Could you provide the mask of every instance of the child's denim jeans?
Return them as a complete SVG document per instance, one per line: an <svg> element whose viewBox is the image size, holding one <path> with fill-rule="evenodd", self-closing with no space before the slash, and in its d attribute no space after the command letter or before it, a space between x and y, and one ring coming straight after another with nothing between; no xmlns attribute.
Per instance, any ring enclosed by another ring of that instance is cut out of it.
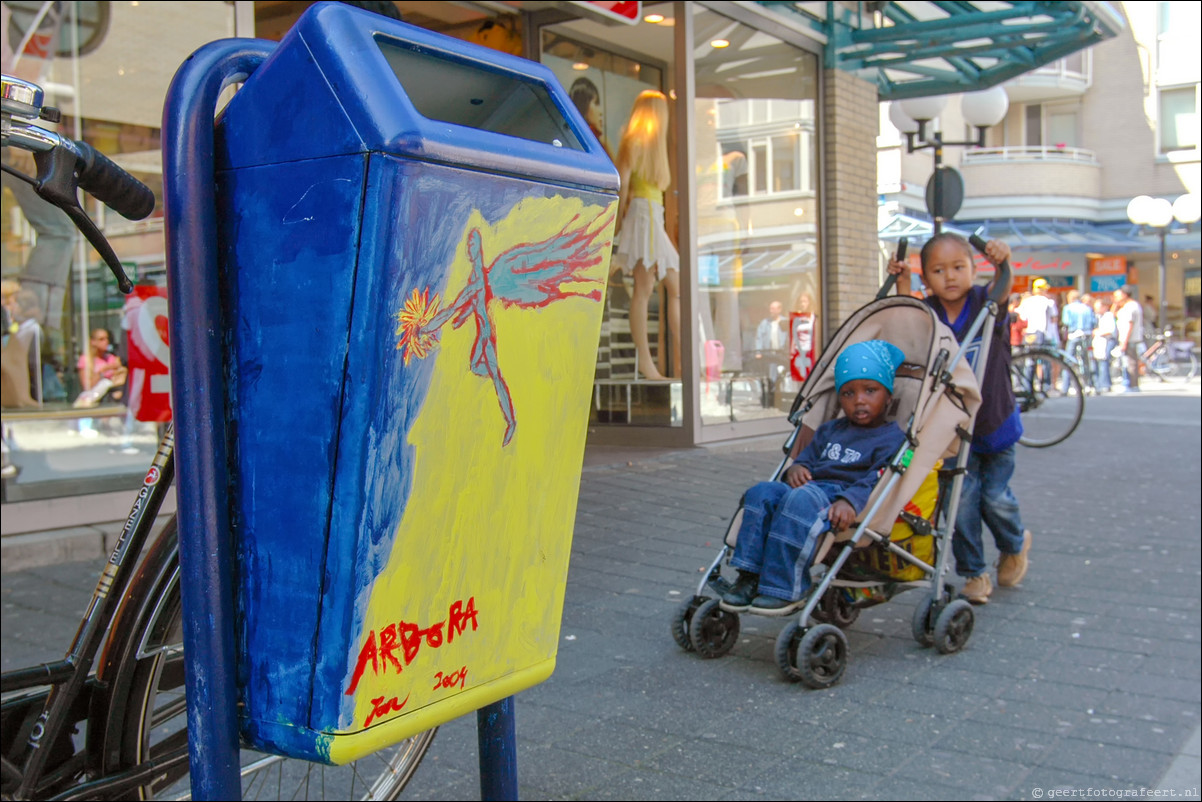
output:
<svg viewBox="0 0 1202 802"><path fill-rule="evenodd" d="M809 572L820 535L829 529L828 513L832 501L842 488L837 482L812 481L799 488L791 488L783 482L761 482L746 492L743 503L744 511L731 566L760 574L758 590L761 594L790 601L800 600L810 586Z"/></svg>
<svg viewBox="0 0 1202 802"><path fill-rule="evenodd" d="M988 526L993 535L996 546L1003 553L1018 554L1023 546L1023 529L1018 501L1008 486L1015 469L1015 446L999 452L979 455L975 450L970 453L958 508L952 550L956 563L956 574L965 577L974 577L986 571L983 543L983 524Z"/></svg>

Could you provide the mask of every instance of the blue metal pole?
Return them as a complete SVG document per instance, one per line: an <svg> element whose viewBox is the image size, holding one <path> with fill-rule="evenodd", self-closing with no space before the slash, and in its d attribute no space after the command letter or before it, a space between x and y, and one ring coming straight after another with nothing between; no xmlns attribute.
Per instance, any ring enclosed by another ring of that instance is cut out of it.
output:
<svg viewBox="0 0 1202 802"><path fill-rule="evenodd" d="M518 798L517 763L515 729L514 698L512 696L477 710L481 798L482 802L515 802Z"/></svg>
<svg viewBox="0 0 1202 802"><path fill-rule="evenodd" d="M274 48L274 43L249 38L216 41L199 49L178 69L167 95L163 126L163 176L173 401L176 435L177 487L189 752L193 798L200 800L240 800L239 743L236 705L233 555L229 521L225 389L218 277L214 119L219 92L253 72Z"/></svg>

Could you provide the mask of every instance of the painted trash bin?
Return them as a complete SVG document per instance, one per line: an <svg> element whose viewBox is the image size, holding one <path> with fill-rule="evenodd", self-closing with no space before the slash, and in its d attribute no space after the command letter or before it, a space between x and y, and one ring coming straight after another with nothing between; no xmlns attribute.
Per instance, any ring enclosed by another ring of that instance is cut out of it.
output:
<svg viewBox="0 0 1202 802"><path fill-rule="evenodd" d="M340 764L522 690L549 677L554 665L616 204L617 173L550 72L541 66L338 4L319 4L308 11L222 112L217 131L219 233L231 438L231 511L238 559L239 681L243 736L259 749Z"/></svg>

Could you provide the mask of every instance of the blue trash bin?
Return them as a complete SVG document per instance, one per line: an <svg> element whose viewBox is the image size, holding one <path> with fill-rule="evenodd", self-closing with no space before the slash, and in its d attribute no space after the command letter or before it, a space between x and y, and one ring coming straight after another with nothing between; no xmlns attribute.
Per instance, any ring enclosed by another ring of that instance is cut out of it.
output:
<svg viewBox="0 0 1202 802"><path fill-rule="evenodd" d="M219 235L231 443L231 519L237 544L240 717L244 738L259 749L334 763L348 761L543 681L553 670L616 207L617 171L549 70L539 65L339 4L313 6L227 105L217 128Z"/></svg>

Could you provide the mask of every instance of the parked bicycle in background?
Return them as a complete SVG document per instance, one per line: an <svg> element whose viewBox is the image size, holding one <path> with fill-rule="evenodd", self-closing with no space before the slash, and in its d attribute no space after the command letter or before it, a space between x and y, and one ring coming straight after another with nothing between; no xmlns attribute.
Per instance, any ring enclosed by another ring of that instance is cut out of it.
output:
<svg viewBox="0 0 1202 802"><path fill-rule="evenodd" d="M1151 376L1163 383L1172 378L1192 379L1199 376L1199 361L1193 341L1173 337L1173 329L1169 327L1155 337L1155 341L1138 357L1141 375Z"/></svg>
<svg viewBox="0 0 1202 802"><path fill-rule="evenodd" d="M1083 417L1086 391L1074 359L1060 349L1045 345L1020 346L1013 351L1011 374L1012 386L1021 415L1024 432L1019 441L1022 445L1038 448L1047 447L1062 442L1074 432Z"/></svg>

